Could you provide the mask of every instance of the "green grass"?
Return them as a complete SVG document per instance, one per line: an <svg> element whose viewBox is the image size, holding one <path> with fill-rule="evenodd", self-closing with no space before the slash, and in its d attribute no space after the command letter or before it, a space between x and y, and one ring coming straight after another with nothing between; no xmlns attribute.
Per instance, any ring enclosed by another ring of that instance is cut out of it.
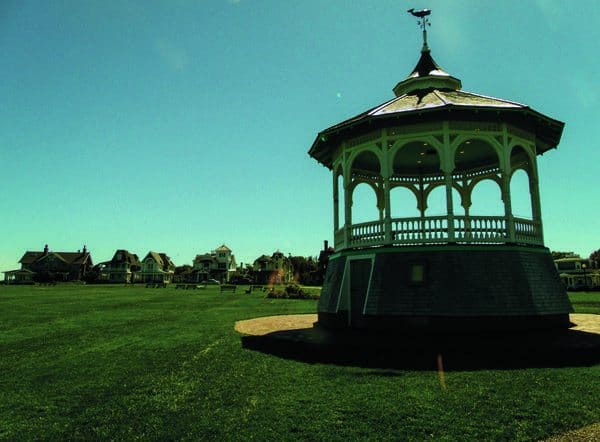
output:
<svg viewBox="0 0 600 442"><path fill-rule="evenodd" d="M220 294L215 287L203 291L110 286L0 287L0 440L110 439L321 440L402 440L406 439L465 440L503 439L534 440L600 421L600 366L506 370L452 371L445 373L447 389L441 389L437 371L388 370L321 364L307 364L241 348L240 336L233 330L235 321L261 316L316 312L316 301L264 299L264 294ZM600 294L571 294L577 312L600 313Z"/></svg>
<svg viewBox="0 0 600 442"><path fill-rule="evenodd" d="M585 313L600 314L600 292L573 292L568 294L573 306L576 313Z"/></svg>

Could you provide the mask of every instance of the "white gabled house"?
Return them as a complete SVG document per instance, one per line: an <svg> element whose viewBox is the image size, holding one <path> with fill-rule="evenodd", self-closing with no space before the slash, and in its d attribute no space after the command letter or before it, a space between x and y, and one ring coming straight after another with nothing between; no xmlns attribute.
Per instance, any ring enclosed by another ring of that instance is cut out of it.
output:
<svg viewBox="0 0 600 442"><path fill-rule="evenodd" d="M164 253L159 253L150 251L142 261L140 273L142 282L151 283L168 283L172 282L175 268L175 266L169 257Z"/></svg>
<svg viewBox="0 0 600 442"><path fill-rule="evenodd" d="M209 253L196 256L193 262L193 270L194 280L198 282L208 279L215 279L221 282L229 282L232 274L235 273L237 264L236 263L235 257L230 248L223 244L219 247Z"/></svg>

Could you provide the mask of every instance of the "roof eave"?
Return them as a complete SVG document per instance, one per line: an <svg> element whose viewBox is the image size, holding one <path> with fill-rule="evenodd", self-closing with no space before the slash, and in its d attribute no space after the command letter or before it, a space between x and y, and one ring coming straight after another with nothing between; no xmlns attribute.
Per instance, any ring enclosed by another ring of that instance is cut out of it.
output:
<svg viewBox="0 0 600 442"><path fill-rule="evenodd" d="M447 105L430 108L416 109L408 111L394 112L382 115L372 115L364 114L333 126L318 133L316 138L308 152L310 156L320 162L331 170L332 169L331 152L334 146L329 149L324 149L332 135L337 135L341 132L345 132L369 122L390 119L398 119L417 115L428 114L438 112L450 112L454 110L479 112L510 113L518 112L527 114L541 122L546 121L548 125L554 125L557 132L555 140L543 140L549 147L539 153L543 153L552 148L556 148L560 141L565 123L551 118L534 110L527 106L516 108L509 108L447 104Z"/></svg>

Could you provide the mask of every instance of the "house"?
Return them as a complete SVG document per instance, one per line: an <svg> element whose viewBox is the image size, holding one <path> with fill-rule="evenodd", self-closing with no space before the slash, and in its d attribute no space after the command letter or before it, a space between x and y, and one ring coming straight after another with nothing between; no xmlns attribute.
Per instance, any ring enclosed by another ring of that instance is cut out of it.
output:
<svg viewBox="0 0 600 442"><path fill-rule="evenodd" d="M133 283L139 281L141 277L140 272L142 265L137 255L128 251L123 249L119 249L115 253L112 259L109 261L102 263L99 281L113 283Z"/></svg>
<svg viewBox="0 0 600 442"><path fill-rule="evenodd" d="M48 245L45 245L43 251L27 251L19 261L22 269L5 272L5 282L8 284L29 284L35 281L73 281L83 279L93 265L91 255L84 244L83 250L75 252L54 252L49 250Z"/></svg>
<svg viewBox="0 0 600 442"><path fill-rule="evenodd" d="M336 252L335 251L334 247L330 247L328 241L324 240L323 250L320 251L318 259L318 265L315 283L317 285L322 285L324 281L324 277L326 273L327 265L329 260L329 256Z"/></svg>
<svg viewBox="0 0 600 442"><path fill-rule="evenodd" d="M590 260L582 258L577 255L570 256L554 260L554 263L559 273L560 279L568 290L586 290L600 287L600 270L591 268Z"/></svg>
<svg viewBox="0 0 600 442"><path fill-rule="evenodd" d="M293 267L289 258L278 250L271 255L272 256L264 255L259 256L253 263L253 275L255 283L260 284L276 284L289 283L293 281Z"/></svg>
<svg viewBox="0 0 600 442"><path fill-rule="evenodd" d="M193 261L192 279L196 282L200 282L209 279L215 279L221 282L229 282L232 275L236 270L236 262L235 257L230 248L224 244L210 252L196 256Z"/></svg>
<svg viewBox="0 0 600 442"><path fill-rule="evenodd" d="M35 273L29 270L25 269L18 270L14 270L8 271L3 272L5 276L4 279L6 284L20 284L18 285L34 284L34 278Z"/></svg>
<svg viewBox="0 0 600 442"><path fill-rule="evenodd" d="M154 283L170 283L173 279L175 266L169 257L164 253L159 253L150 251L141 262L140 281L147 283L151 282Z"/></svg>

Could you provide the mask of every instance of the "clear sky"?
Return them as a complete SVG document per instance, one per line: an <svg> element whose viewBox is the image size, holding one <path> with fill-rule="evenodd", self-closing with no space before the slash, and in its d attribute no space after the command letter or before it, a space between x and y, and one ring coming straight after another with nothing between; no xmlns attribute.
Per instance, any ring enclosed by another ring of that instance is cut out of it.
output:
<svg viewBox="0 0 600 442"><path fill-rule="evenodd" d="M169 253L176 265L190 264L195 256L227 243L242 263L277 250L296 255L317 255L324 239L332 239L331 174L306 153L319 131L394 97L391 88L407 76L418 60L422 39L415 19L406 13L408 7L433 9L429 39L433 57L445 70L462 80L464 90L521 102L566 124L560 147L538 158L546 245L554 250L571 250L586 256L600 246L599 136L600 8L599 1L420 1L278 0L60 1L1 0L0 9L0 271L18 268L17 262L26 250L41 250L46 243L55 251L74 251L86 244L95 262L109 260L117 248L124 248L143 256L150 250Z"/></svg>

